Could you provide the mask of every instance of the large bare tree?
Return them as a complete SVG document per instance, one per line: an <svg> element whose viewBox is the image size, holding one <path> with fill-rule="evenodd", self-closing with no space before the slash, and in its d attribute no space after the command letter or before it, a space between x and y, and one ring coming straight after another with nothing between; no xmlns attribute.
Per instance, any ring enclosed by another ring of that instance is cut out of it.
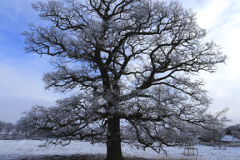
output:
<svg viewBox="0 0 240 160"><path fill-rule="evenodd" d="M127 133L131 133L132 139L146 147L150 147L159 152L163 145L170 145L168 135L180 136L188 124L204 126L204 123L215 123L206 112L211 102L203 88L203 81L195 77L191 79L192 75L198 75L201 70L212 73L218 69L216 65L225 61L226 57L219 51L219 47L213 42L203 43L203 39L206 35L206 31L197 25L195 13L190 10L186 10L177 2L134 0L88 0L84 3L76 0L67 0L63 2L50 0L46 3L38 2L32 6L38 13L41 20L50 21L51 26L40 26L30 25L30 30L23 33L26 39L25 51L52 56L53 71L45 74L43 80L46 84L46 89L53 88L57 91L64 92L77 88L81 93L59 101L56 107L47 108L39 106L35 107L20 120L37 131L48 134L50 137L63 140L82 139L89 137L99 140L105 140L101 136L107 135L107 160L118 160L123 159L121 149L121 132L120 123L125 127L130 126Z"/></svg>

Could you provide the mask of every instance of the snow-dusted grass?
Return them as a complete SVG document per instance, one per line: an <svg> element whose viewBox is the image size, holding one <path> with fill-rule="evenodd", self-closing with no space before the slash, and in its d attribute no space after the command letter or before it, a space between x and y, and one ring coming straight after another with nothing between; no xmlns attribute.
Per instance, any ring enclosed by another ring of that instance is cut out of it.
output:
<svg viewBox="0 0 240 160"><path fill-rule="evenodd" d="M62 155L89 154L102 155L102 156L106 154L106 148L105 144L99 144L91 145L90 142L72 141L70 145L64 147L59 145L57 146L52 146L47 148L45 147L39 147L39 145L43 145L44 141L30 140L19 140L21 141L13 140L0 140L0 160L15 159L23 159L27 157L33 157L53 155ZM210 146L197 145L194 147L198 148L199 156L186 156L182 153L184 153L184 148L172 147L167 147L165 148L168 153L167 159L184 159L219 160L240 160L240 147L229 147L225 150L214 150L214 148ZM139 157L157 159L166 158L164 153L159 154L150 149L143 150L139 150L132 146L131 145L123 144L122 149L124 157Z"/></svg>

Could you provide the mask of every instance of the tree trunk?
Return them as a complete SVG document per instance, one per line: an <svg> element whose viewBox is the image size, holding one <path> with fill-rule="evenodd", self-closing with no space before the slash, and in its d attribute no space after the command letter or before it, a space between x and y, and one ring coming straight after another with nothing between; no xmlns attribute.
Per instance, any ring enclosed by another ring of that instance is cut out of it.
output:
<svg viewBox="0 0 240 160"><path fill-rule="evenodd" d="M122 155L121 146L120 129L120 120L119 118L115 116L116 117L112 116L114 117L108 118L108 126L107 143L107 156L106 160L124 160L124 159Z"/></svg>

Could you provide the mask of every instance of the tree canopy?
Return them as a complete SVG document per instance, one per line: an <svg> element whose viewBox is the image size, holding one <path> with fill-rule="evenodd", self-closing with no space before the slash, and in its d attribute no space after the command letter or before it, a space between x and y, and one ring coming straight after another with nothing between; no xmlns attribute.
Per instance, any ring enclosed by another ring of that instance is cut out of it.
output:
<svg viewBox="0 0 240 160"><path fill-rule="evenodd" d="M174 145L169 139L168 135L174 135L177 139L189 124L203 126L207 123L219 123L218 119L213 120L212 116L206 113L211 101L203 87L203 80L192 76L198 75L200 71L215 72L219 63L223 63L226 58L214 42L203 43L203 39L206 35L206 30L199 27L196 21L196 14L191 10L183 9L179 2L173 1L168 3L163 1L119 0L87 0L85 4L75 0L66 0L66 3L51 0L46 3L40 2L33 4L33 8L39 12L40 19L50 22L51 26L37 26L31 23L29 31L24 32L26 46L25 51L51 56L54 69L50 72L44 74L43 80L46 84L46 89L53 88L57 91L64 92L74 89L79 89L79 93L68 98L57 101L57 106L47 108L37 105L20 120L35 131L43 133L53 138L65 140L91 138L98 141L104 140L103 136L107 136L107 159L123 159L121 151L121 133L127 134L121 131L120 124L129 127L128 132L131 136L133 141L139 143L144 147L150 147L159 152L163 145Z"/></svg>

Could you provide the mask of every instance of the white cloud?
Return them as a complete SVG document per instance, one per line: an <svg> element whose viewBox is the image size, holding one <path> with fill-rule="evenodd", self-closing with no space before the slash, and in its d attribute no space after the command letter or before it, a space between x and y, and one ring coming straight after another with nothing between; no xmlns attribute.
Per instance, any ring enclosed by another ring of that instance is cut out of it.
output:
<svg viewBox="0 0 240 160"><path fill-rule="evenodd" d="M228 8L231 4L232 3L228 0L211 0L213 1L209 1L208 5L201 11L197 13L198 21L198 22L201 27L206 28L208 29L214 27L212 26L220 25L218 24L222 22L221 21L222 17L220 17L227 7Z"/></svg>

